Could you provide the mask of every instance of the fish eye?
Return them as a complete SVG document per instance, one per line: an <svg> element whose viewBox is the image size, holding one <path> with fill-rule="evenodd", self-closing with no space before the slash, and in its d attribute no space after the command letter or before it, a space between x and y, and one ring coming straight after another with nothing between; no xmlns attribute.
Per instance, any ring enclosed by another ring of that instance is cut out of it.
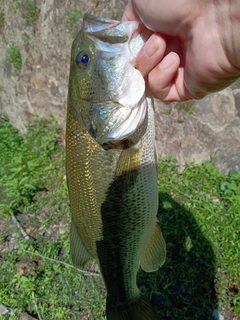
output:
<svg viewBox="0 0 240 320"><path fill-rule="evenodd" d="M79 52L76 57L76 62L78 67L81 68L87 68L88 64L90 60L90 54L87 52Z"/></svg>

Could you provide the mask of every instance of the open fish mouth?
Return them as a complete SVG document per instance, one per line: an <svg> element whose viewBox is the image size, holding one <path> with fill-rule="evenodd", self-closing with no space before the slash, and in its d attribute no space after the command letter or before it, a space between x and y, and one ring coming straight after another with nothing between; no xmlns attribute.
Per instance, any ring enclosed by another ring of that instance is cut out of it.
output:
<svg viewBox="0 0 240 320"><path fill-rule="evenodd" d="M98 108L98 112L101 114L98 118L98 113L95 111L92 118L88 123L88 127L89 133L95 140L99 144L105 149L127 149L136 144L137 144L145 133L147 128L148 119L147 114L147 104L144 95L141 100L133 107L127 107L122 105L117 102L107 102L100 105L92 105L92 108ZM115 103L119 106L115 112L116 108ZM110 109L113 109L111 114Z"/></svg>
<svg viewBox="0 0 240 320"><path fill-rule="evenodd" d="M135 69L134 62L137 53L143 44L143 39L136 32L140 22L136 22L128 25L120 22L108 19L97 19L93 16L87 15L84 21L83 28L84 32L94 45L94 50L95 63L93 71L97 74L101 74L101 80L105 84L106 88L103 93L99 93L99 97L95 101L85 100L82 115L85 126L92 138L105 149L126 149L138 143L146 131L147 127L147 106L145 94L145 82L139 70Z"/></svg>

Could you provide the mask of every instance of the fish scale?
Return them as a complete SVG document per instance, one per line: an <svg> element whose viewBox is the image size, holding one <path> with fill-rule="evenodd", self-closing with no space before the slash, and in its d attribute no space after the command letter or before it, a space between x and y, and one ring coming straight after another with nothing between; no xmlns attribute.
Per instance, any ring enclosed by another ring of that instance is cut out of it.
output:
<svg viewBox="0 0 240 320"><path fill-rule="evenodd" d="M144 87L141 74L131 65L130 60L135 55L129 51L129 45L132 38L132 34L138 27L139 23L122 23L85 14L82 28L73 43L72 50L69 84L66 138L66 159L67 177L72 219L70 240L72 261L74 265L80 267L92 258L96 259L103 277L107 291L106 315L108 320L152 320L157 318L153 308L143 296L137 287L136 280L139 263L145 271L156 271L163 263L165 258L165 243L157 223L158 198L155 141L154 113L151 98L143 99ZM106 50L116 51L115 59L111 58L110 69L100 67L107 64L108 54L103 65L98 59L103 59ZM82 53L89 54L90 59L84 59L88 64L82 68L77 65L77 55ZM109 101L109 97L117 97L118 85L124 75L125 90L117 100ZM93 120L96 126L102 126L107 133L101 137L102 145L97 142L99 131L94 131ZM146 108L142 118L132 113L131 108ZM126 59L117 60L117 56L126 51ZM104 30L92 33L90 28L101 28L101 22ZM129 101L129 105L121 105L121 101ZM96 47L94 47L94 37L98 37ZM133 95L128 91L135 90L138 95ZM117 43L117 39L124 42L122 46ZM102 85L98 87L99 79L103 79ZM127 136L121 137L122 132L127 132ZM103 100L104 94L103 89L106 93L106 101ZM117 37L115 37L114 28L116 28ZM119 108L124 108L120 115ZM106 48L106 42L109 37L109 42ZM109 49L109 43L114 47ZM105 111L99 113L99 108ZM122 125L122 131L117 127ZM127 119L133 115L131 121ZM133 143L126 143L129 139ZM116 86L113 82L116 77ZM122 117L120 121L115 118ZM104 42L100 45L101 38ZM118 70L124 70L123 74Z"/></svg>

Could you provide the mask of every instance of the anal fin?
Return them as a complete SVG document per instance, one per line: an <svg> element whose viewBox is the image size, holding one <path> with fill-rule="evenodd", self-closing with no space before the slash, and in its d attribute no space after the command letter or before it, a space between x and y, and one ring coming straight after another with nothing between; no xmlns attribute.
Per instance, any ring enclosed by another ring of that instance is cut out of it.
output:
<svg viewBox="0 0 240 320"><path fill-rule="evenodd" d="M153 230L150 238L140 258L140 265L143 270L147 272L150 272L155 271L164 264L166 256L166 245L160 228L158 224L156 223Z"/></svg>
<svg viewBox="0 0 240 320"><path fill-rule="evenodd" d="M83 243L74 224L73 220L71 223L70 238L70 253L72 262L75 267L81 267L90 260L92 259L92 257Z"/></svg>

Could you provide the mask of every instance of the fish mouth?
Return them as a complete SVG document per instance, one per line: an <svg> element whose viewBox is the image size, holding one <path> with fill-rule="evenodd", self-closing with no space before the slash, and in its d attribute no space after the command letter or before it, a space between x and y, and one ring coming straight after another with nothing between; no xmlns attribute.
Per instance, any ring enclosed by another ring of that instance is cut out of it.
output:
<svg viewBox="0 0 240 320"><path fill-rule="evenodd" d="M137 106L130 111L132 111L129 117L119 126L114 130L104 137L103 137L105 141L102 141L102 139L95 139L104 149L127 149L135 145L139 142L146 131L148 122L147 107L145 98L143 97L139 102Z"/></svg>
<svg viewBox="0 0 240 320"><path fill-rule="evenodd" d="M113 149L127 149L137 144L145 133L147 129L147 104L145 96L145 82L143 77L139 70L134 67L136 54L143 45L143 39L137 35L136 31L141 23L139 22L128 24L108 19L97 18L90 15L84 15L83 29L87 36L94 44L96 67L96 74L101 73L104 80L105 90L100 91L99 96L95 96L95 101L91 100L87 96L82 102L81 116L88 132L93 139L106 150Z"/></svg>
<svg viewBox="0 0 240 320"><path fill-rule="evenodd" d="M91 135L94 140L106 150L113 149L127 149L137 144L145 133L146 132L148 120L147 103L144 95L137 104L132 108L121 105L117 102L113 102L103 103L99 106L98 104L94 106L92 104L92 108L98 109L101 114L98 118L96 111L92 113L94 118L88 119L86 126L90 135ZM106 116L104 117L101 108L105 111ZM109 109L114 109L111 113Z"/></svg>
<svg viewBox="0 0 240 320"><path fill-rule="evenodd" d="M89 102L85 101L84 105L85 105L87 112L82 114L86 127L89 133L95 140L99 144L105 149L126 149L138 143L147 130L147 102L145 94L145 82L139 70L136 69L131 66L131 73L126 72L126 77L132 79L121 89L124 93L115 100L96 102Z"/></svg>

